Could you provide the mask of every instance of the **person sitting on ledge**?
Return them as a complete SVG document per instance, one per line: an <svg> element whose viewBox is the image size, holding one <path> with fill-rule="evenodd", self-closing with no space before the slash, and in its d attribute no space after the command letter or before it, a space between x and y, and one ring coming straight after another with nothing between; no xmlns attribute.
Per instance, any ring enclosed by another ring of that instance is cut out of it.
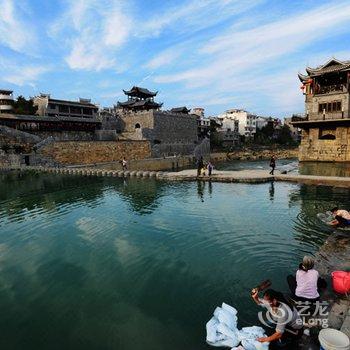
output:
<svg viewBox="0 0 350 350"><path fill-rule="evenodd" d="M260 342L271 342L270 349L281 348L285 348L298 339L302 334L303 322L296 308L288 301L286 299L282 293L268 288L264 293L263 299L259 298L257 291L252 294L253 300L259 305L267 308L269 315L266 319L270 321L263 320L265 325L270 327L274 326L275 330L270 336L256 339Z"/></svg>
<svg viewBox="0 0 350 350"><path fill-rule="evenodd" d="M342 226L340 227L349 226L350 224L350 213L346 210L342 210L337 207L331 209L331 211L335 219L329 223L331 224L329 225L336 226Z"/></svg>
<svg viewBox="0 0 350 350"><path fill-rule="evenodd" d="M319 277L318 271L314 269L314 259L309 256L304 256L302 263L300 264L295 276L291 275L287 276L287 280L290 290L292 294L292 298L297 301L308 302L314 302L318 301L320 297L319 290L327 287L327 283L323 279Z"/></svg>

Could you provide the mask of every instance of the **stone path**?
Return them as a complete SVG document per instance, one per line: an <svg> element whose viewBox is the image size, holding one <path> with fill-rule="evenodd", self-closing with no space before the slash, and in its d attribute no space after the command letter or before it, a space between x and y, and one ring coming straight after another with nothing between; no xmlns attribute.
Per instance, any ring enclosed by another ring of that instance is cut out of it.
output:
<svg viewBox="0 0 350 350"><path fill-rule="evenodd" d="M130 171L106 170L94 168L85 168L71 167L53 168L33 166L28 166L19 168L11 167L0 167L0 170L17 170L24 171L28 170L45 172L87 176L102 176L125 177L154 177L159 179L179 181L197 181L198 179L202 181L225 182L252 183L263 183L271 181L283 181L294 182L312 185L321 185L350 188L350 177L342 177L320 176L292 174L279 174L276 172L275 176L269 175L268 170L252 170L230 171L214 171L211 177L207 176L201 176L197 179L197 171L193 169L184 170L177 172L147 171Z"/></svg>

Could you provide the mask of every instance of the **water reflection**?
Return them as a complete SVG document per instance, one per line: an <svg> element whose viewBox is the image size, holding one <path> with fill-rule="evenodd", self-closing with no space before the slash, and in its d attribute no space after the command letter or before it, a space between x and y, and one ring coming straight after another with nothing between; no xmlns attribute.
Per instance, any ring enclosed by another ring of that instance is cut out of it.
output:
<svg viewBox="0 0 350 350"><path fill-rule="evenodd" d="M350 175L350 163L341 162L300 162L299 165L299 174L310 175L330 176L349 177Z"/></svg>
<svg viewBox="0 0 350 350"><path fill-rule="evenodd" d="M132 207L132 209L141 214L147 214L153 212L157 208L159 200L162 194L165 184L162 182L158 182L154 179L150 179L124 178L123 183L117 182L112 188L119 193L124 199L128 201Z"/></svg>
<svg viewBox="0 0 350 350"><path fill-rule="evenodd" d="M274 186L274 181L271 181L269 189L269 194L271 202L272 201L274 200L275 189Z"/></svg>
<svg viewBox="0 0 350 350"><path fill-rule="evenodd" d="M0 215L6 215L8 219L20 220L24 219L24 211L39 215L45 212L55 212L59 207L65 207L67 211L70 206L76 206L82 203L88 206L93 207L97 206L103 195L109 191L115 191L125 199L131 206L133 210L142 214L150 213L156 209L158 204L158 200L162 194L164 185L160 182L156 183L156 179L148 179L145 187L145 180L139 179L113 179L95 177L63 176L48 174L33 174L17 172L10 172L12 173L0 174L0 200L2 203L0 210Z"/></svg>
<svg viewBox="0 0 350 350"><path fill-rule="evenodd" d="M205 183L206 185L205 181L197 181L197 189L198 197L202 203L203 201L204 203L204 195Z"/></svg>

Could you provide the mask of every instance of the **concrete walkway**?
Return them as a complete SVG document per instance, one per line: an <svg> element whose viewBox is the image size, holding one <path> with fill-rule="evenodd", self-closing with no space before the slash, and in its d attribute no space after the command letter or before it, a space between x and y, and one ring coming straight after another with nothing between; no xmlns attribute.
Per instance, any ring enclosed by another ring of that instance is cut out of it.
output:
<svg viewBox="0 0 350 350"><path fill-rule="evenodd" d="M214 171L211 177L207 176L201 176L198 178L205 181L230 182L257 183L262 183L274 180L277 181L285 181L301 183L312 185L323 185L341 187L350 187L350 177L342 177L320 176L309 175L289 174L280 174L277 170L273 176L269 174L268 170L243 170L239 171ZM190 181L197 180L197 171L193 169L172 173L164 173L162 177L171 180L185 180Z"/></svg>

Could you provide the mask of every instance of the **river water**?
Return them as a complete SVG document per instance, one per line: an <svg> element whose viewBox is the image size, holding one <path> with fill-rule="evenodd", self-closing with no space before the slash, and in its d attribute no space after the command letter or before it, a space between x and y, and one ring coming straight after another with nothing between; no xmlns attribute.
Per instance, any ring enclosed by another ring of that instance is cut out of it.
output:
<svg viewBox="0 0 350 350"><path fill-rule="evenodd" d="M349 190L307 186L281 182L255 185L243 184L180 182L171 183L145 179L92 178L44 174L8 173L0 175L0 348L5 349L67 349L84 350L97 349L188 350L209 348L205 343L205 324L210 318L215 307L224 301L238 308L240 326L257 324L257 308L250 299L250 289L264 279L271 278L274 288L286 291L285 275L294 271L305 253L313 254L332 231L316 218L316 214L336 204L349 206Z"/></svg>

